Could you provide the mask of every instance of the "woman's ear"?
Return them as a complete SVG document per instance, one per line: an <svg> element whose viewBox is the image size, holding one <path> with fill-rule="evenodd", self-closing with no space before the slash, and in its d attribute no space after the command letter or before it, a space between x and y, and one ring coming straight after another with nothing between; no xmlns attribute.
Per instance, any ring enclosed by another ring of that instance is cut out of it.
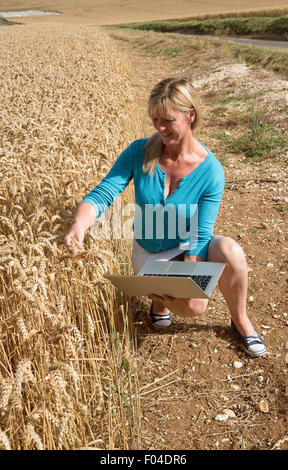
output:
<svg viewBox="0 0 288 470"><path fill-rule="evenodd" d="M194 108L190 108L190 109L187 114L190 124L191 123L195 120L196 116L196 112Z"/></svg>

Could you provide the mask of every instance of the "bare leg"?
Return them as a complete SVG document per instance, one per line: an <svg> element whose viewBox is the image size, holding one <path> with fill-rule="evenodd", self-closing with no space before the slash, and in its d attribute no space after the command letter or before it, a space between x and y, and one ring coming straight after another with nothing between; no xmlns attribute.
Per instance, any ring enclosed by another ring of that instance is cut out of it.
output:
<svg viewBox="0 0 288 470"><path fill-rule="evenodd" d="M220 262L227 263L219 282L219 287L224 297L230 312L233 321L240 333L245 336L252 335L257 335L247 315L246 308L246 304L248 280L248 272L245 255L241 247L232 239L228 237L218 237L214 236L209 245L207 261Z"/></svg>
<svg viewBox="0 0 288 470"><path fill-rule="evenodd" d="M229 309L232 319L238 330L243 336L254 336L256 333L250 320L247 315L246 306L248 279L248 272L245 255L242 249L234 240L229 237L214 236L209 245L207 261L222 262L227 264L219 281L219 287L223 295ZM187 317L203 313L207 305L207 300L201 299L174 299L173 304L173 308L170 302L163 303L156 300L153 301L153 312L159 315L166 314L171 310L180 316Z"/></svg>

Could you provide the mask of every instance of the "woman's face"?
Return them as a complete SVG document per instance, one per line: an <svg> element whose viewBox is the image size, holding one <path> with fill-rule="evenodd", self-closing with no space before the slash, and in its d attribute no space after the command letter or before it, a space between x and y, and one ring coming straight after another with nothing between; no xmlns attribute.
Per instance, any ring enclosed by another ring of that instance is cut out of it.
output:
<svg viewBox="0 0 288 470"><path fill-rule="evenodd" d="M186 113L179 111L175 110L171 119L166 119L162 117L158 116L152 116L152 121L154 128L158 131L161 136L164 145L175 145L181 143L186 136L191 134L191 123L195 117L195 111L192 107L192 109Z"/></svg>

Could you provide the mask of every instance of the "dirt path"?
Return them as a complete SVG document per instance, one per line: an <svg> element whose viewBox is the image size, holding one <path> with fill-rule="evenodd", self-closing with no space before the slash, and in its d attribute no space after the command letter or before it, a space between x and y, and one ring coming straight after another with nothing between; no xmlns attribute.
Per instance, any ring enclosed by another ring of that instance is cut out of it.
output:
<svg viewBox="0 0 288 470"><path fill-rule="evenodd" d="M248 358L231 334L229 313L219 290L213 295L206 313L200 318L185 320L176 317L169 331L158 333L152 330L147 319L149 303L134 299L135 322L138 344L138 358L142 403L142 449L288 449L287 418L287 365L285 361L287 350L288 303L287 286L287 170L288 156L286 151L279 160L271 159L247 163L241 154L217 154L223 163L226 177L226 189L214 232L234 237L244 249L251 270L249 276L248 311L255 325L266 341L268 352L265 357L258 359ZM226 127L225 112L215 121L212 117L212 99L224 90L233 88L238 98L239 108L244 107L248 96L255 96L254 106L269 106L277 127L287 120L287 106L285 102L285 83L270 73L247 67L243 64L229 64L226 59L221 63L209 63L201 70L197 70L195 83L201 91L206 106L206 119L198 137L213 150L218 143L212 134ZM129 33L122 33L122 40L118 36L117 45L128 55L133 66L135 86L139 97L139 111L146 117L145 104L152 86L162 78L184 72L191 72L192 57L178 57L166 61L164 57L148 55L144 39L142 45L129 40ZM262 401L267 402L269 411L265 413L257 410L257 404ZM229 419L219 422L219 415L223 415L228 408ZM145 121L148 135L151 129L149 121ZM234 368L235 361L242 363L240 368Z"/></svg>

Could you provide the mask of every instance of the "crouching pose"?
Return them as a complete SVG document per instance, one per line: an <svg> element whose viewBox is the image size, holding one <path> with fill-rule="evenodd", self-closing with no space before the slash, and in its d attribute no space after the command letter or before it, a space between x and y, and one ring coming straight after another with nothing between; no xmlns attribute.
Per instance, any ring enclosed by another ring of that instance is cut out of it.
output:
<svg viewBox="0 0 288 470"><path fill-rule="evenodd" d="M241 247L230 237L213 235L213 231L224 188L224 175L223 168L210 149L194 137L193 132L199 122L201 110L199 96L190 81L184 78L168 78L155 85L151 93L148 104L148 112L156 132L150 137L136 140L127 147L118 158L107 175L83 200L78 207L73 224L64 239L66 247L70 250L72 236L82 245L86 231L123 190L133 177L135 192L135 202L140 211L140 215L134 223L134 235L132 255L133 270L137 273L147 260L176 260L186 262L205 261L225 263L225 268L219 280L219 287L224 297L231 315L231 328L248 354L254 357L265 355L266 349L263 340L255 330L246 312L248 273L245 255ZM185 317L202 314L207 306L207 299L178 299L167 296L159 296L150 294L151 303L150 316L153 327L161 329L169 327L172 321L172 313ZM159 232L156 224L150 227L154 219L148 211L156 207L173 208L178 220L186 220L185 233L187 238L183 237L183 231L171 231L166 217L161 219L163 226ZM197 232L191 242L191 217L188 209L197 206Z"/></svg>

